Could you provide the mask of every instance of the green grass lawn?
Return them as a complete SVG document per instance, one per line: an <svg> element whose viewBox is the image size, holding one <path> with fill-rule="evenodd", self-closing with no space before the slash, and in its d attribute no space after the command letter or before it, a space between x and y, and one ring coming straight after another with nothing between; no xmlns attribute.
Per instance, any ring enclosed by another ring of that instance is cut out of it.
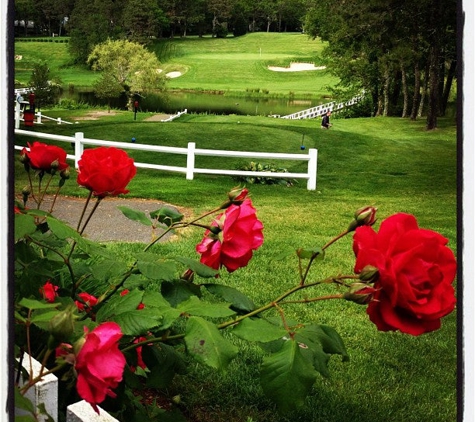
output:
<svg viewBox="0 0 475 422"><path fill-rule="evenodd" d="M230 37L223 39L208 37L196 37L178 38L171 40L158 40L149 48L156 52L165 72L178 71L182 73L181 77L169 79L167 85L169 89L184 89L228 92L236 95L257 90L267 90L269 96L287 96L290 92L297 98L319 98L329 94L329 86L335 85L337 79L324 70L296 72L275 72L268 69L268 65L287 66L292 62L314 62L316 66L321 65L319 55L323 47L322 41L309 39L306 35L298 33L253 33L238 38ZM28 84L35 61L47 60L52 78L59 77L66 89L70 83L77 87L90 87L99 76L85 67L73 65L66 43L16 41L15 46L15 55L21 56L21 60L15 60L15 80L24 84Z"/></svg>
<svg viewBox="0 0 475 422"><path fill-rule="evenodd" d="M74 126L48 123L32 130L68 135L80 130L89 138L129 142L133 135L138 142L161 145L183 146L190 141L196 142L198 148L300 153L302 137L307 148L319 149L317 191L307 191L304 181L290 187L272 185L247 185L264 226L265 241L248 266L232 274L222 273L221 282L239 288L258 304L266 303L297 282L297 262L292 252L299 247L311 248L322 245L346 227L356 209L367 204L378 206L378 220L375 227L387 216L400 211L414 214L422 227L438 231L448 238L450 247L456 252L456 128L453 120L441 119L440 128L430 132L424 131L424 122L397 118L333 119L334 127L329 131L321 131L317 120L289 120L241 116L188 115L169 123L151 123L143 121L149 114L139 113L137 121L133 121L132 113L118 112L94 121L79 120ZM190 421L341 422L407 421L424 422L446 422L456 420L456 378L457 350L456 311L445 318L439 331L417 337L394 333L380 333L368 319L363 308L350 302L333 301L306 306L286 307L286 317L332 325L341 335L350 354L350 361L345 363L333 356L330 363L331 378L318 378L304 408L288 417L279 416L272 404L264 397L259 385L257 367L264 353L258 346L244 345L237 359L224 375L194 364L188 375L177 377L171 389L161 394L173 396L180 393L182 406ZM199 175L191 182L184 175L139 169L136 177L129 185L131 197L150 198L188 208L191 214L196 215L221 203L227 191L238 183L230 177ZM311 281L332 274L351 272L354 264L349 236L329 249L326 259L311 271ZM165 256L182 255L197 258L193 247L201 240L202 232L187 232L176 241L157 245L157 252ZM160 156L130 151L135 159L182 166L182 157L172 155ZM242 164L242 159L208 160L203 165L232 169ZM70 120L85 115L89 110L66 111L52 110L44 113ZM121 252L127 260L144 245L115 244L108 246ZM74 170L64 189L64 194L85 195L76 185ZM27 182L17 162L16 167L17 192ZM301 171L302 162L289 162L288 171ZM35 139L17 137L16 144ZM62 143L63 147L71 151L70 145Z"/></svg>

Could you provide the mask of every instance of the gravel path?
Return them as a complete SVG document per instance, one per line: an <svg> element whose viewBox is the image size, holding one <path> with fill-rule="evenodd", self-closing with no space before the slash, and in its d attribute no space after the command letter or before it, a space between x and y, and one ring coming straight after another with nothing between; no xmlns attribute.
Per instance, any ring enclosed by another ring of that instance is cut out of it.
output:
<svg viewBox="0 0 475 422"><path fill-rule="evenodd" d="M110 241L138 242L149 243L152 239L152 228L131 220L124 216L122 212L116 207L121 206L126 206L135 210L143 211L148 216L151 211L155 211L165 204L155 200L149 200L134 198L124 198L108 197L102 200L95 212L84 232L84 236L92 240L105 242ZM54 206L53 215L57 218L68 223L71 227L76 228L79 219L85 203L85 199L81 198L64 196L59 196ZM42 209L48 210L53 200L53 196L48 196L42 205ZM163 233L162 229L158 228L154 230L156 235ZM88 210L92 209L93 204L96 200L91 200ZM183 213L185 210L173 207ZM169 234L163 238L168 239L171 235Z"/></svg>

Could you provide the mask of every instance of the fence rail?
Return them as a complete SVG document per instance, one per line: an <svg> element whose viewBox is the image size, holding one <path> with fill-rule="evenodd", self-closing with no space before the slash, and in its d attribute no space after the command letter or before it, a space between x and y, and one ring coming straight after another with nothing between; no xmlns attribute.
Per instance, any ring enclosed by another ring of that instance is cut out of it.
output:
<svg viewBox="0 0 475 422"><path fill-rule="evenodd" d="M76 132L74 136L57 135L18 129L15 129L15 134L19 135L70 143L74 145L74 155L68 154L66 158L74 160L76 169L85 145L94 146L112 146L123 149L147 151L161 153L168 153L186 155L186 167L171 166L139 162L135 163L136 167L183 173L185 174L187 180L193 180L195 174L207 174L237 176L249 176L274 178L301 179L307 180L307 190L316 190L318 150L312 148L308 150L308 154L298 154L236 151L201 149L196 147L195 142L189 142L187 148L162 146L111 141L100 140L85 138L83 132ZM273 172L260 172L240 170L195 168L195 156L236 157L255 159L288 160L297 161L307 161L307 173L287 172L283 173ZM15 145L15 149L20 150L25 147Z"/></svg>

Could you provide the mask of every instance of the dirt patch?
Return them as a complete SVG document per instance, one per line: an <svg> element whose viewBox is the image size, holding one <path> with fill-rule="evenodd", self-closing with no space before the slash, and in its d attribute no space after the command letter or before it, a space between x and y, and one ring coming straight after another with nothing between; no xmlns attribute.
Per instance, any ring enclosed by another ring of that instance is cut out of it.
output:
<svg viewBox="0 0 475 422"><path fill-rule="evenodd" d="M113 116L117 113L111 109L110 113L109 111L94 111L87 113L85 116L81 117L77 117L73 119L75 120L98 120L102 117L109 116Z"/></svg>
<svg viewBox="0 0 475 422"><path fill-rule="evenodd" d="M156 114L154 115L149 117L143 120L146 121L164 121L172 117L174 115L170 114Z"/></svg>
<svg viewBox="0 0 475 422"><path fill-rule="evenodd" d="M154 237L163 233L163 228L157 228L153 230L151 226L146 226L136 221L131 220L124 216L118 206L124 206L144 212L148 217L150 212L154 211L165 205L174 208L186 216L190 216L191 212L185 208L177 207L155 200L150 200L135 198L124 198L108 197L102 200L88 224L83 235L91 240L103 242L114 241L149 243ZM76 228L86 200L83 198L64 196L59 196L54 206L53 215L57 218L69 224L71 227ZM49 210L54 196L47 196L41 208L45 210ZM94 205L90 203L85 215L87 216ZM170 240L173 235L167 234L162 240ZM95 203L95 199L90 201Z"/></svg>

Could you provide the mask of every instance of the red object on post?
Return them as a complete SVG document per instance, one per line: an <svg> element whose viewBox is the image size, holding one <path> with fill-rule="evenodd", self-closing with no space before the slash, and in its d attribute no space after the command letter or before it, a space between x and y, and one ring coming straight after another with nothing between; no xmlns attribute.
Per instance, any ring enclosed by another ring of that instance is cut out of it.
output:
<svg viewBox="0 0 475 422"><path fill-rule="evenodd" d="M33 126L34 120L34 116L35 116L34 112L27 110L25 110L24 113L24 125L29 127Z"/></svg>
<svg viewBox="0 0 475 422"><path fill-rule="evenodd" d="M134 104L135 109L137 110L139 106L139 102L137 101L135 101Z"/></svg>
<svg viewBox="0 0 475 422"><path fill-rule="evenodd" d="M30 106L34 105L35 101L35 95L34 93L30 93L29 96L29 102Z"/></svg>

